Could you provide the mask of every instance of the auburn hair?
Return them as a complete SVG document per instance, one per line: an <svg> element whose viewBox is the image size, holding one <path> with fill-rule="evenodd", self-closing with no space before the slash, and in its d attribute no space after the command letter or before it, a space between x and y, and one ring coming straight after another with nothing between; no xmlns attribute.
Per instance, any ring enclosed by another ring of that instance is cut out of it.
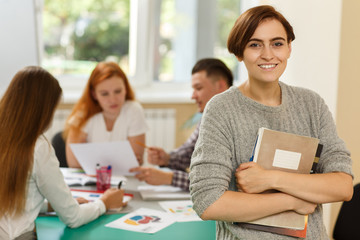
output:
<svg viewBox="0 0 360 240"><path fill-rule="evenodd" d="M267 5L262 5L249 9L240 15L236 21L228 37L227 45L229 52L240 58L243 58L244 49L260 23L266 19L275 19L279 21L283 26L286 32L288 42L295 40L295 35L292 27L290 24L280 12L276 11L274 7Z"/></svg>
<svg viewBox="0 0 360 240"><path fill-rule="evenodd" d="M61 98L62 90L57 80L48 72L40 67L34 66L30 66L22 69L14 76L0 102L0 188L0 218L5 215L18 215L22 213L26 205L27 182L32 171L34 158L34 152L35 144L39 136L49 127L52 120L55 109Z"/></svg>
<svg viewBox="0 0 360 240"><path fill-rule="evenodd" d="M87 84L81 97L74 107L66 122L65 129L63 135L65 139L70 130L74 131L75 136L79 134L82 128L89 118L102 111L102 109L97 100L94 98L93 93L95 91L95 87L100 83L114 76L119 76L123 81L126 89L126 93L125 100L134 100L135 96L127 77L117 63L113 62L99 62L92 72L88 80Z"/></svg>

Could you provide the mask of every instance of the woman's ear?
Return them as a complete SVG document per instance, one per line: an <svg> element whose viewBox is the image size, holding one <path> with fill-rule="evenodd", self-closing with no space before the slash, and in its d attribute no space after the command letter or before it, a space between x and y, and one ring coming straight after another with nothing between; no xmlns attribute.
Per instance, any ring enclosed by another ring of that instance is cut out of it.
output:
<svg viewBox="0 0 360 240"><path fill-rule="evenodd" d="M289 51L288 58L290 58L292 49L292 47L291 43L293 42L289 41L288 45Z"/></svg>

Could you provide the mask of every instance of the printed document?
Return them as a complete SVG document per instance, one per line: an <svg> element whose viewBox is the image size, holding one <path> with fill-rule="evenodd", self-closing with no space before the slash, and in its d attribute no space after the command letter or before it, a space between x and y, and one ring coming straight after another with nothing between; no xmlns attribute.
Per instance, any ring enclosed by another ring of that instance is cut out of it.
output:
<svg viewBox="0 0 360 240"><path fill-rule="evenodd" d="M111 165L112 169L112 176L127 176L134 175L134 173L129 173L129 169L139 166L138 162L132 149L129 141L120 141L116 142L87 143L69 144L75 156L86 174L91 175L96 175L96 165L105 166Z"/></svg>

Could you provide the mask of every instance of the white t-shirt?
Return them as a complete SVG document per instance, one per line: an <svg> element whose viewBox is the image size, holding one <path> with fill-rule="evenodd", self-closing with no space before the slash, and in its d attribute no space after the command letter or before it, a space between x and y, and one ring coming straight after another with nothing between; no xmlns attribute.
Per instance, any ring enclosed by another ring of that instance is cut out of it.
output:
<svg viewBox="0 0 360 240"><path fill-rule="evenodd" d="M25 209L22 215L16 218L9 216L0 217L0 239L13 239L21 235L34 229L34 222L40 211L46 211L47 207L44 203L44 199L47 199L61 220L70 227L77 227L87 223L95 219L105 212L106 208L104 204L100 199L94 202L79 205L72 195L69 188L66 184L63 176L59 168L59 162L56 157L54 150L50 143L42 135L36 142L34 157L34 163L31 175L27 183L28 189Z"/></svg>
<svg viewBox="0 0 360 240"><path fill-rule="evenodd" d="M112 131L107 130L104 118L102 112L95 115L89 119L82 130L84 132L87 134L87 142L100 142L119 141L128 140L126 138L140 135L145 133L148 129L145 119L144 112L142 106L138 102L134 101L126 101L122 107L120 113L115 122Z"/></svg>

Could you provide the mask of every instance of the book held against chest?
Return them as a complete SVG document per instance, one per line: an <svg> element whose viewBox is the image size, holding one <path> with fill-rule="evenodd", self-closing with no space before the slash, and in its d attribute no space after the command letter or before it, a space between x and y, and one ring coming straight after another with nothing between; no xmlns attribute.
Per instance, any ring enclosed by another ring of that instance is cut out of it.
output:
<svg viewBox="0 0 360 240"><path fill-rule="evenodd" d="M250 161L254 161L255 162L265 169L285 171L287 172L303 174L309 174L315 172L316 167L321 153L322 147L317 138L277 131L265 128L259 128L257 138ZM309 216L299 214L294 211L287 211L245 223L241 223L244 227L287 235L305 238L306 236L307 218Z"/></svg>

